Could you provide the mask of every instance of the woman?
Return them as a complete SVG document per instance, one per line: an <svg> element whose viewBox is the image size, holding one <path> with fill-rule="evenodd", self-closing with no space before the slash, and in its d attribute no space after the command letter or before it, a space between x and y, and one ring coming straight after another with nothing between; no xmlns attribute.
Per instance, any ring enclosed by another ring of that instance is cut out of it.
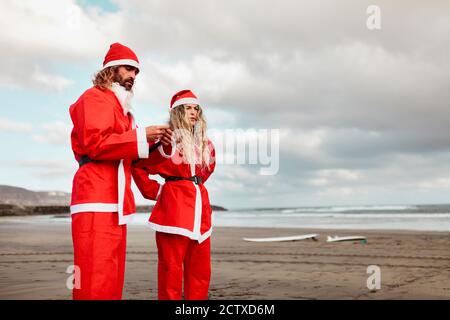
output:
<svg viewBox="0 0 450 320"><path fill-rule="evenodd" d="M182 283L184 277L184 299L207 299L211 271L210 254L211 216L212 212L207 191L204 184L215 169L215 153L213 145L206 135L206 122L197 98L190 90L184 90L175 94L171 100L169 125L172 129L176 144L172 149L172 155L165 154L163 149L159 148L160 155L168 159L156 165L152 159L141 160L133 167L133 177L139 189L145 198L157 201L149 219L149 224L156 232L156 240L158 251L158 299L182 299ZM166 183L162 185L148 177L149 174L157 174L164 178Z"/></svg>

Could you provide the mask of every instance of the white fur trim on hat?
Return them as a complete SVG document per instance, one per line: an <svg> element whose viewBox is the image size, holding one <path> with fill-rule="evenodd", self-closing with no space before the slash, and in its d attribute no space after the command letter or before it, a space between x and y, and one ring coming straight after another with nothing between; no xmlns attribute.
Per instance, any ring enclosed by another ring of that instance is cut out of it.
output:
<svg viewBox="0 0 450 320"><path fill-rule="evenodd" d="M116 60L110 61L103 66L103 68L112 67L110 66L127 65L132 66L139 69L140 67L139 63L136 61L132 59L118 59L120 60Z"/></svg>
<svg viewBox="0 0 450 320"><path fill-rule="evenodd" d="M198 99L194 98L183 98L176 101L175 102L171 108L174 108L180 105L187 104L195 104L199 105L199 103Z"/></svg>

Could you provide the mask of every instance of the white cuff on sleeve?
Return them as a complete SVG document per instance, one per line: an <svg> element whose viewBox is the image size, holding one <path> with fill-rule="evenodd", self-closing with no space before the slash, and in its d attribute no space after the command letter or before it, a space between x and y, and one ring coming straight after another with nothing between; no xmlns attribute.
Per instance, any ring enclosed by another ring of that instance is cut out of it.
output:
<svg viewBox="0 0 450 320"><path fill-rule="evenodd" d="M169 155L166 154L163 148L163 147L162 143L158 148L159 151L162 156L166 158L170 158L175 154L176 150L176 145L175 141L172 140L171 143L172 147L171 154Z"/></svg>
<svg viewBox="0 0 450 320"><path fill-rule="evenodd" d="M139 158L148 158L149 154L149 145L147 141L146 131L144 126L144 128L138 128L136 129L137 139L137 144L138 154Z"/></svg>

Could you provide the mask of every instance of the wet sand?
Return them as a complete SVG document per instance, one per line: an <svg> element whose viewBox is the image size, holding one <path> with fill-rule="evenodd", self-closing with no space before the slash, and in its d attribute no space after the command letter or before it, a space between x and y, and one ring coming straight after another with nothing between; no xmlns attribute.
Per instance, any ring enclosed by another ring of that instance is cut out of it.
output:
<svg viewBox="0 0 450 320"><path fill-rule="evenodd" d="M215 228L212 239L212 279L210 289L210 299L450 299L450 232L362 231L248 228ZM71 293L66 287L67 267L72 264L72 248L70 224L31 224L15 219L1 218L0 226L0 299L71 299ZM124 299L157 299L156 282L157 257L153 231L144 226L129 226L126 275L124 293ZM243 241L243 237L287 236L312 232L319 233L319 241L308 240L272 243L255 243ZM378 265L381 271L381 289L369 290L366 283L369 276L366 269L371 265ZM326 235L365 235L369 243L352 242L326 243Z"/></svg>

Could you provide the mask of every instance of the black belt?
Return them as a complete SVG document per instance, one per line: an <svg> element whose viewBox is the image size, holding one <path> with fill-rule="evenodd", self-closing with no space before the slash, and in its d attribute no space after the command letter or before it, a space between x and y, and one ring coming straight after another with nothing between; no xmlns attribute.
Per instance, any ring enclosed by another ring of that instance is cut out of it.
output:
<svg viewBox="0 0 450 320"><path fill-rule="evenodd" d="M95 160L90 159L87 155L83 155L83 157L82 155L78 161L79 165L79 167L80 167L90 162L95 162Z"/></svg>
<svg viewBox="0 0 450 320"><path fill-rule="evenodd" d="M165 179L166 182L171 181L176 181L185 180L192 181L197 185L202 183L202 180L200 176L194 175L196 176L188 177L189 178L174 176L170 176Z"/></svg>

